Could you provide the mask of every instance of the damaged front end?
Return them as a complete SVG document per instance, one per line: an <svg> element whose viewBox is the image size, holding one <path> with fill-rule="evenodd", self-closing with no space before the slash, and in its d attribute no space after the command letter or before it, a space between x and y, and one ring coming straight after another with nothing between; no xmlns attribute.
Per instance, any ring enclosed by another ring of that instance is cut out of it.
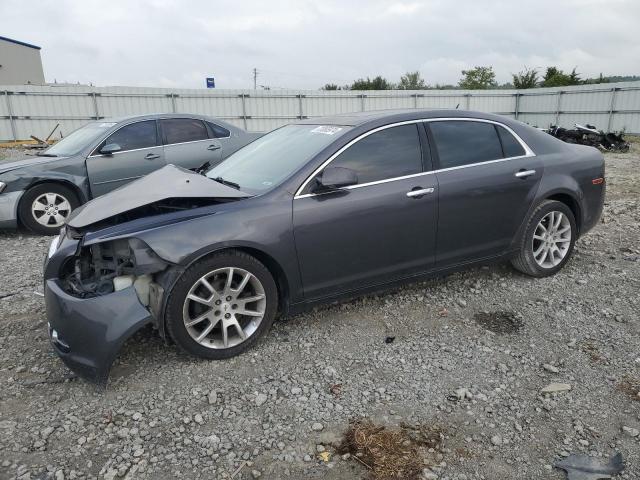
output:
<svg viewBox="0 0 640 480"><path fill-rule="evenodd" d="M57 240L59 255L52 246L51 257L45 267L45 294L50 338L56 352L70 369L86 380L100 384L106 384L111 366L124 342L139 329L150 323L158 325L163 288L154 281L154 276L166 270L169 264L156 255L144 242L135 238L120 239L84 246L81 240L75 240L67 235Z"/></svg>

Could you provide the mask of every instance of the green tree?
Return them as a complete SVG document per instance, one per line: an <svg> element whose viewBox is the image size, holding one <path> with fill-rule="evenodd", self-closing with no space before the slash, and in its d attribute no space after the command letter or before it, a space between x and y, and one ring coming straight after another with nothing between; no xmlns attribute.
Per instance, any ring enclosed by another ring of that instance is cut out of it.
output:
<svg viewBox="0 0 640 480"><path fill-rule="evenodd" d="M377 76L371 80L368 76L366 80L362 78L355 80L349 88L352 90L386 90L393 89L394 85L381 76Z"/></svg>
<svg viewBox="0 0 640 480"><path fill-rule="evenodd" d="M535 69L528 69L525 65L525 70L512 75L513 79L513 84L514 88L519 89L524 89L535 88L538 83L538 71Z"/></svg>
<svg viewBox="0 0 640 480"><path fill-rule="evenodd" d="M401 76L400 82L397 86L398 89L405 90L419 90L428 88L424 80L418 71L413 72L407 72L405 75Z"/></svg>
<svg viewBox="0 0 640 480"><path fill-rule="evenodd" d="M337 84L327 83L320 89L323 90L331 91L335 90L339 90L341 89Z"/></svg>
<svg viewBox="0 0 640 480"><path fill-rule="evenodd" d="M570 74L567 74L561 70L554 66L550 66L546 71L540 86L545 87L552 87L563 86L578 85L582 83L579 75L574 68Z"/></svg>
<svg viewBox="0 0 640 480"><path fill-rule="evenodd" d="M459 82L459 86L464 89L486 89L497 86L497 83L495 79L495 74L491 66L476 66L475 68L468 70L463 70L462 73L463 76Z"/></svg>

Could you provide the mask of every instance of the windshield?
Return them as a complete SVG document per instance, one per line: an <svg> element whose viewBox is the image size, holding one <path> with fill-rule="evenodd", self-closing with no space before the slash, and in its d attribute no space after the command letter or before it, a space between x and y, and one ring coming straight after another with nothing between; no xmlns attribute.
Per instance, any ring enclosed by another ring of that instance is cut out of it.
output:
<svg viewBox="0 0 640 480"><path fill-rule="evenodd" d="M117 123L110 122L92 122L76 130L49 148L44 152L46 155L65 156L73 155L79 152L89 144L105 133Z"/></svg>
<svg viewBox="0 0 640 480"><path fill-rule="evenodd" d="M304 165L316 154L351 128L343 126L287 125L263 136L234 153L221 163L214 167L206 173L207 177L220 181L236 183L242 191L255 195L262 194L279 184Z"/></svg>

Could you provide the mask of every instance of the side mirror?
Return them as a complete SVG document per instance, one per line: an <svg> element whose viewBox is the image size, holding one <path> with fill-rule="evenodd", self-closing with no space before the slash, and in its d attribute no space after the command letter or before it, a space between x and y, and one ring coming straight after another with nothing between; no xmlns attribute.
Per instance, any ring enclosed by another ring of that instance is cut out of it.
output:
<svg viewBox="0 0 640 480"><path fill-rule="evenodd" d="M121 151L121 146L115 143L111 143L104 146L100 151L100 153L106 155L110 155L116 152Z"/></svg>
<svg viewBox="0 0 640 480"><path fill-rule="evenodd" d="M356 172L348 168L338 167L331 167L329 166L323 170L317 181L317 186L315 191L326 191L335 190L344 187L354 185L358 183L358 178Z"/></svg>

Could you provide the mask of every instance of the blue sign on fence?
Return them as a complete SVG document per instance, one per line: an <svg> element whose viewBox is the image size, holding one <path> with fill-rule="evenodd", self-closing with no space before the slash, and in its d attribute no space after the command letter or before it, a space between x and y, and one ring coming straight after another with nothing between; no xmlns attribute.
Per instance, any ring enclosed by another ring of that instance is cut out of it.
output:
<svg viewBox="0 0 640 480"><path fill-rule="evenodd" d="M206 79L206 84L207 88L215 88L215 81L214 77L209 77L207 78Z"/></svg>

